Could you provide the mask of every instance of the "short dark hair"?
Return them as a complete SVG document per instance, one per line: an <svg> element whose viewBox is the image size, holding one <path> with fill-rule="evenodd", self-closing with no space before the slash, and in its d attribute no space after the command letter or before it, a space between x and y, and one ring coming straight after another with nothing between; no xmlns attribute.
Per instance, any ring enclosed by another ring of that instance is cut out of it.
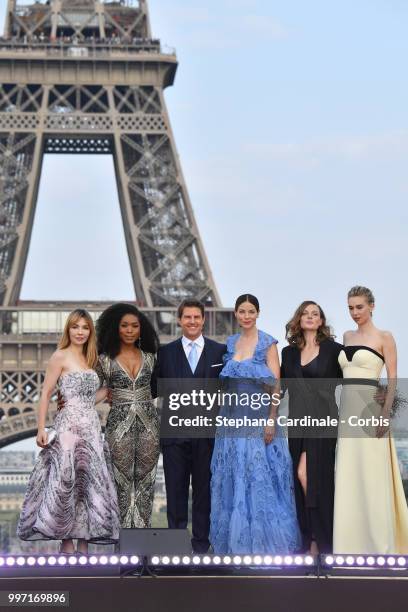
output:
<svg viewBox="0 0 408 612"><path fill-rule="evenodd" d="M250 294L241 294L236 300L235 307L234 309L236 313L239 307L242 303L248 302L254 306L257 312L261 311L260 310L259 302L257 298L254 295Z"/></svg>
<svg viewBox="0 0 408 612"><path fill-rule="evenodd" d="M194 299L186 299L182 301L178 307L177 312L177 316L179 320L182 317L184 309L188 307L194 307L199 309L200 310L203 317L205 316L205 309L204 305L200 300Z"/></svg>
<svg viewBox="0 0 408 612"><path fill-rule="evenodd" d="M119 354L120 348L120 344L119 327L121 319L127 314L132 314L138 318L140 325L140 349L146 352L153 353L157 353L159 346L159 340L156 332L153 326L147 317L137 308L133 304L123 303L116 303L106 309L100 316L96 324L96 328L99 354L104 353L113 359Z"/></svg>

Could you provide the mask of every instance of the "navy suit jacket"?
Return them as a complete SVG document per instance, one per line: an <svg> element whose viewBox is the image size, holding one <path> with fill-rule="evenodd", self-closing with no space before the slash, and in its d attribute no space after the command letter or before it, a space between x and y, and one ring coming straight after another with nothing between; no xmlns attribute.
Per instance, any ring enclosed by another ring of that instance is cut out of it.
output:
<svg viewBox="0 0 408 612"><path fill-rule="evenodd" d="M183 348L182 339L180 338L161 347L158 352L156 365L152 377L152 393L153 397L157 397L158 391L157 384L159 379L164 378L168 379L189 378L218 378L223 366L223 356L227 351L227 345L219 343L208 338L204 337L204 346L194 374L192 372ZM161 440L162 445L166 445L179 442L183 439L175 439L169 438Z"/></svg>

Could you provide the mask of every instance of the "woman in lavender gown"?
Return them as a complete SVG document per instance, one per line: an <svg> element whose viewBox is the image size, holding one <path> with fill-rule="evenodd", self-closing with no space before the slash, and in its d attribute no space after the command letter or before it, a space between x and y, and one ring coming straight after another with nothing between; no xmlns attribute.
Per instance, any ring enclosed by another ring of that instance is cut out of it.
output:
<svg viewBox="0 0 408 612"><path fill-rule="evenodd" d="M99 389L100 383L94 368L97 362L97 355L94 325L88 312L78 308L69 315L58 349L51 357L46 372L38 414L37 445L42 448L30 478L17 529L18 536L24 540L62 540L60 551L66 553L74 553L73 539L78 539L77 550L82 553L87 553L89 543L112 543L118 540L120 523L117 496L107 445L103 441L101 428L95 404L106 398L107 389ZM56 414L53 429L47 432L45 428L48 405L57 383L64 402L64 408Z"/></svg>

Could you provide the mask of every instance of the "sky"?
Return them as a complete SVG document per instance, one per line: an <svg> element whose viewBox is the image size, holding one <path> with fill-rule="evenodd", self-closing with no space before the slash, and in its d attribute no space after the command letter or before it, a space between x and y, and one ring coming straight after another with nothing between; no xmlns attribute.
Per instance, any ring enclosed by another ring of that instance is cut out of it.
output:
<svg viewBox="0 0 408 612"><path fill-rule="evenodd" d="M284 326L303 298L320 302L340 341L345 330L354 327L347 311L346 294L351 285L360 284L370 287L376 296L375 324L394 333L399 349L399 376L408 376L406 245L408 182L407 162L408 144L408 82L406 75L408 3L404 0L288 0L284 2L273 0L149 0L153 35L177 51L179 65L174 86L166 90L165 96L186 181L210 265L224 306L232 306L237 295L248 292L258 295L261 305L260 327L278 338L284 346ZM38 204L22 293L22 299L130 299L134 297L120 217L112 160L108 157L45 156ZM6 1L1 0L1 22Z"/></svg>

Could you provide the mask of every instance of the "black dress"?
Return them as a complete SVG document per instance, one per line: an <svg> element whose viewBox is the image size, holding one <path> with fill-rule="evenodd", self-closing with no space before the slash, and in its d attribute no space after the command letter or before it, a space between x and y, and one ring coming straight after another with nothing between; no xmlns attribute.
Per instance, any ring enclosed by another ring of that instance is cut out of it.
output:
<svg viewBox="0 0 408 612"><path fill-rule="evenodd" d="M302 533L304 550L310 549L311 539L315 540L320 552L325 553L331 552L333 539L334 477L336 438L336 428L329 429L330 437L324 428L289 428L289 447L293 463L296 506L299 525ZM316 418L323 419L329 416L337 419L338 413L335 397L336 381L343 376L338 363L338 355L343 347L329 338L320 343L318 356L306 365L302 367L300 350L295 346L288 346L283 349L281 373L283 389L289 391L289 418L300 418L306 415ZM306 452L307 492L305 496L297 475L298 465L302 452ZM313 384L307 384L310 379L316 379Z"/></svg>

